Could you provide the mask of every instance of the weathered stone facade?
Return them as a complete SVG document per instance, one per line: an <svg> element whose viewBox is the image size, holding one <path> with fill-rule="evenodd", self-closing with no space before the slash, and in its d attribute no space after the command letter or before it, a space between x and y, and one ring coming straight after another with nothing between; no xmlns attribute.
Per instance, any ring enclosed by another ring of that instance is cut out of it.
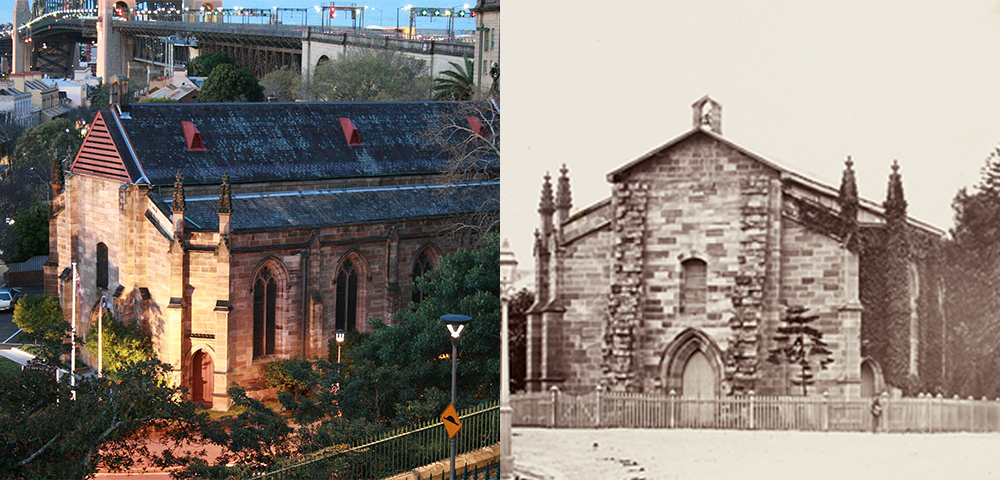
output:
<svg viewBox="0 0 1000 480"><path fill-rule="evenodd" d="M738 393L799 394L790 384L794 369L765 361L787 306L801 305L820 318L815 324L832 350L833 363L819 374L812 391L856 398L862 392L862 310L880 311L886 300L864 296L860 262L878 257L878 233L886 230L885 210L880 205L858 199L849 161L841 191L790 172L721 137L721 106L706 96L693 105L694 128L661 148L610 173L611 198L561 220L551 216L551 187L544 187L536 252L538 299L528 318L528 389L543 390L555 385L566 391L586 392L601 384L613 390L707 396ZM915 349L923 348L922 338L935 336L936 316L916 309L917 299L927 300L922 285L911 291L913 327L904 333ZM944 232L904 216L902 229L927 241L920 251L931 249ZM912 255L906 261L921 272L933 270L931 255ZM921 350L914 366L940 356L939 350ZM866 353L869 370L890 359ZM885 318L866 315L864 321L881 325ZM559 185L569 182L564 168ZM704 370L692 371L695 362Z"/></svg>

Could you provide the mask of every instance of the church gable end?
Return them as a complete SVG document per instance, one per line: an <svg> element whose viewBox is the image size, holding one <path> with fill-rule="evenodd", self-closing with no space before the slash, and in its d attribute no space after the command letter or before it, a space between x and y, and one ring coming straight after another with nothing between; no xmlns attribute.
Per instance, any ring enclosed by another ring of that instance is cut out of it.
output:
<svg viewBox="0 0 1000 480"><path fill-rule="evenodd" d="M127 182L131 180L104 117L103 112L99 112L94 120L94 124L88 133L71 169L73 172L90 174L106 178Z"/></svg>

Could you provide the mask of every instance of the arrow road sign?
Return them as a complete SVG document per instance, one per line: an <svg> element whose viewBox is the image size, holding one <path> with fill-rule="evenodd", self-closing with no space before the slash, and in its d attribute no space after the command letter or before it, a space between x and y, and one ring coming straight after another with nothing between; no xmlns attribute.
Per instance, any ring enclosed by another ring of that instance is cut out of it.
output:
<svg viewBox="0 0 1000 480"><path fill-rule="evenodd" d="M453 404L449 404L449 405L440 416L447 431L449 438L454 438L457 433L461 428L461 422Z"/></svg>

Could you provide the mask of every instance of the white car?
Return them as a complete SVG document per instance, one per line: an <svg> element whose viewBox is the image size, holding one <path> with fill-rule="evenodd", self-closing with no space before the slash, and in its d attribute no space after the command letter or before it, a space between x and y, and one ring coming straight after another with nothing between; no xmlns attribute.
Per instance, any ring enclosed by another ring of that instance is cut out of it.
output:
<svg viewBox="0 0 1000 480"><path fill-rule="evenodd" d="M21 298L20 290L12 288L8 289L0 289L0 311L8 311L13 310L15 304L18 299Z"/></svg>

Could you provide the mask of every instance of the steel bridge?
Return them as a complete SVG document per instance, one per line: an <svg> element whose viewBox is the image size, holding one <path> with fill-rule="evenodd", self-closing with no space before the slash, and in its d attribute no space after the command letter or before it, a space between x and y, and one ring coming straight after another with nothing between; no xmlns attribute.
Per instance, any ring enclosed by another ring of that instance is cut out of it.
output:
<svg viewBox="0 0 1000 480"><path fill-rule="evenodd" d="M113 20L112 27L120 40L123 63L136 62L159 66L165 71L174 65L187 63L192 47L200 54L222 52L234 58L257 78L285 66L309 76L317 59L331 52L342 51L348 47L392 50L430 60L431 74L439 73L448 62L475 55L473 44L446 40L409 39L399 34L389 36L366 34L356 29L294 25L237 23L237 18L208 15L198 11L183 11L171 8L155 13L128 13ZM30 67L56 77L71 76L73 69L87 52L80 47L97 43L97 0L42 0L35 2L30 21L19 27L19 31L28 45ZM12 37L9 32L0 32L0 56L11 56ZM435 56L444 57L445 61L435 60ZM302 61L306 51L305 69Z"/></svg>

